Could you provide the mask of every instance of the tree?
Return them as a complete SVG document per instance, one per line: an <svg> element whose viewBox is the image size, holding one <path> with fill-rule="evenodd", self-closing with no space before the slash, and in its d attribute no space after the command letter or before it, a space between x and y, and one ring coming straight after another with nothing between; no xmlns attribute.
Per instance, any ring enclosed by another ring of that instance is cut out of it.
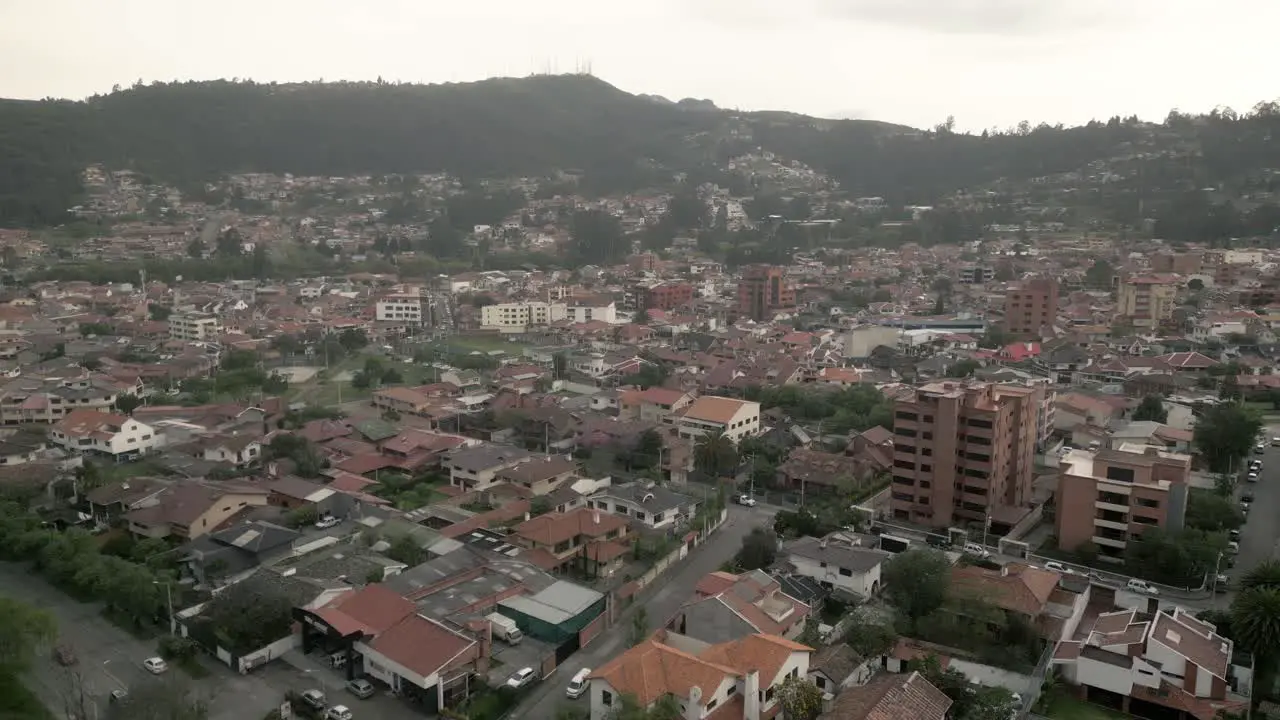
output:
<svg viewBox="0 0 1280 720"><path fill-rule="evenodd" d="M644 606L640 606L633 616L630 628L628 634L628 642L630 647L637 646L646 640L650 634L650 630L648 624L647 612Z"/></svg>
<svg viewBox="0 0 1280 720"><path fill-rule="evenodd" d="M1111 265L1107 261L1099 259L1095 261L1091 267L1085 272L1085 282L1090 288L1110 290L1112 286L1114 275L1114 271Z"/></svg>
<svg viewBox="0 0 1280 720"><path fill-rule="evenodd" d="M127 702L119 705L114 717L120 720L207 720L209 716L209 700L197 692L189 683L171 673L158 681L138 684L130 688Z"/></svg>
<svg viewBox="0 0 1280 720"><path fill-rule="evenodd" d="M897 555L889 561L884 570L884 584L888 601L908 622L913 630L920 619L940 608L946 599L950 583L951 564L945 554L934 549L913 548Z"/></svg>
<svg viewBox="0 0 1280 720"><path fill-rule="evenodd" d="M591 209L577 211L570 222L571 254L580 264L610 264L622 258L629 249L629 242L623 242L623 232L621 224L617 217L603 210Z"/></svg>
<svg viewBox="0 0 1280 720"><path fill-rule="evenodd" d="M41 646L55 638L57 628L54 619L47 611L10 598L0 596L0 675L11 676L25 671Z"/></svg>
<svg viewBox="0 0 1280 720"><path fill-rule="evenodd" d="M982 366L976 361L971 359L964 359L950 366L945 375L950 378L964 378L972 376L976 370Z"/></svg>
<svg viewBox="0 0 1280 720"><path fill-rule="evenodd" d="M1204 289L1204 282L1199 278L1192 278L1187 284L1187 288L1195 293Z"/></svg>
<svg viewBox="0 0 1280 720"><path fill-rule="evenodd" d="M1254 587L1242 591L1231 604L1231 625L1236 643L1244 649L1254 654L1257 664L1255 670L1259 677L1268 677L1275 667L1280 647L1280 589L1269 587Z"/></svg>
<svg viewBox="0 0 1280 720"><path fill-rule="evenodd" d="M883 654L893 647L899 635L893 626L875 617L863 609L854 610L854 616L850 622L848 631L843 640L862 657L875 657Z"/></svg>
<svg viewBox="0 0 1280 720"><path fill-rule="evenodd" d="M1238 467L1238 461L1247 456L1252 450L1255 440L1262 427L1262 420L1256 412L1238 403L1220 403L1207 409L1197 421L1194 430L1194 443L1204 457L1213 472L1231 472Z"/></svg>
<svg viewBox="0 0 1280 720"><path fill-rule="evenodd" d="M540 495L532 499L530 506L530 516L535 517L546 514L553 509L550 500L545 496Z"/></svg>
<svg viewBox="0 0 1280 720"><path fill-rule="evenodd" d="M249 652L288 634L292 622L292 602L286 594L276 591L263 591L260 583L247 581L233 584L216 594L200 617L205 618L218 640L238 652Z"/></svg>
<svg viewBox="0 0 1280 720"><path fill-rule="evenodd" d="M1163 397L1156 395L1147 395L1140 403L1133 413L1133 421L1151 421L1162 423L1167 421L1168 413L1163 404Z"/></svg>
<svg viewBox="0 0 1280 720"><path fill-rule="evenodd" d="M165 306L153 303L149 303L147 307L149 318L154 321L164 321L168 320L172 313L171 309Z"/></svg>
<svg viewBox="0 0 1280 720"><path fill-rule="evenodd" d="M1212 532L1223 532L1238 528L1244 524L1244 519L1236 504L1230 499L1205 488L1190 488L1185 517L1186 527Z"/></svg>
<svg viewBox="0 0 1280 720"><path fill-rule="evenodd" d="M206 248L204 243L198 236L190 241L186 247L186 251L189 257L196 259L203 259L206 251Z"/></svg>
<svg viewBox="0 0 1280 720"><path fill-rule="evenodd" d="M1242 580L1241 585L1243 589L1259 588L1280 590L1280 561L1274 560L1266 560L1249 571Z"/></svg>
<svg viewBox="0 0 1280 720"><path fill-rule="evenodd" d="M721 432L712 432L704 435L698 440L695 446L694 460L696 469L713 478L719 478L735 471L740 464L740 460L737 449L732 440Z"/></svg>
<svg viewBox="0 0 1280 720"><path fill-rule="evenodd" d="M787 676L778 691L779 701L783 711L782 716L789 720L815 720L823 711L823 692L812 683L807 680L792 676Z"/></svg>
<svg viewBox="0 0 1280 720"><path fill-rule="evenodd" d="M115 403L115 408L124 415L130 415L136 408L142 404L142 400L135 395L126 393L118 396Z"/></svg>
<svg viewBox="0 0 1280 720"><path fill-rule="evenodd" d="M552 358L553 372L553 379L558 380L567 380L569 377L569 354L563 350L554 354Z"/></svg>
<svg viewBox="0 0 1280 720"><path fill-rule="evenodd" d="M772 565L775 559L777 550L777 537L767 529L756 527L744 538L741 547L736 557L736 564L744 571L764 569Z"/></svg>

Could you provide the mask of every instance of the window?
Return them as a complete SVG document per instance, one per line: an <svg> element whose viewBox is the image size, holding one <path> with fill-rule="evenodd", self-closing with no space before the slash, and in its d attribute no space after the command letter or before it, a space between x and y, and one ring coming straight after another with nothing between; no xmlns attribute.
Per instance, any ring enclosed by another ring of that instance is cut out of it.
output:
<svg viewBox="0 0 1280 720"><path fill-rule="evenodd" d="M1154 508L1160 508L1160 503L1158 500L1145 498L1135 498L1136 504L1143 507Z"/></svg>
<svg viewBox="0 0 1280 720"><path fill-rule="evenodd" d="M912 454L917 453L917 449L914 446L902 444L895 444L894 450L905 453Z"/></svg>
<svg viewBox="0 0 1280 720"><path fill-rule="evenodd" d="M982 429L991 429L993 426L992 422L986 420L968 419L965 423L971 427Z"/></svg>
<svg viewBox="0 0 1280 720"><path fill-rule="evenodd" d="M900 436L907 437L916 437L917 434L915 429L911 428L895 428L895 434Z"/></svg>
<svg viewBox="0 0 1280 720"><path fill-rule="evenodd" d="M893 482L896 484L911 486L915 484L914 479L907 477L894 475Z"/></svg>
<svg viewBox="0 0 1280 720"><path fill-rule="evenodd" d="M601 700L602 704L606 706L612 706L613 698L612 693L606 690L602 691Z"/></svg>
<svg viewBox="0 0 1280 720"><path fill-rule="evenodd" d="M726 696L733 696L736 692L736 685L732 685L727 688Z"/></svg>
<svg viewBox="0 0 1280 720"><path fill-rule="evenodd" d="M1112 480L1130 483L1134 482L1135 472L1132 468L1125 468L1108 466L1106 473L1107 479Z"/></svg>
<svg viewBox="0 0 1280 720"><path fill-rule="evenodd" d="M909 412L900 411L895 413L895 418L900 419L912 421L916 421L918 418L917 414Z"/></svg>
<svg viewBox="0 0 1280 720"><path fill-rule="evenodd" d="M713 699L707 703L706 708L708 712L715 708L718 702L718 701Z"/></svg>
<svg viewBox="0 0 1280 720"><path fill-rule="evenodd" d="M894 460L894 466L898 468L914 470L915 465L913 462L904 460Z"/></svg>
<svg viewBox="0 0 1280 720"><path fill-rule="evenodd" d="M814 677L814 682L815 686L821 690L825 690L826 682L825 678L819 674Z"/></svg>
<svg viewBox="0 0 1280 720"><path fill-rule="evenodd" d="M841 567L843 568L839 568L839 575L846 577L851 577L853 573L850 569L848 569Z"/></svg>

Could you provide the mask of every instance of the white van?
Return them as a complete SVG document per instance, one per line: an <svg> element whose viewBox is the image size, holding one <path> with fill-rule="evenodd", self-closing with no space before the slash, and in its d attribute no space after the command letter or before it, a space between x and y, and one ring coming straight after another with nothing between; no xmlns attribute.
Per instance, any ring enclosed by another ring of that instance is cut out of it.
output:
<svg viewBox="0 0 1280 720"><path fill-rule="evenodd" d="M587 679L591 672L591 668L584 668L573 676L567 688L566 693L567 697L575 699L583 695L589 686Z"/></svg>

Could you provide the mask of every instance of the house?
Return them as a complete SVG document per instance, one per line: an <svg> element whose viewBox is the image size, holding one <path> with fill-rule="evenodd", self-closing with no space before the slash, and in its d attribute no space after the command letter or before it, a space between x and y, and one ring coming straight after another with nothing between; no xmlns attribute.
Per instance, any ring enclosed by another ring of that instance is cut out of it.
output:
<svg viewBox="0 0 1280 720"><path fill-rule="evenodd" d="M68 414L52 426L49 437L52 443L67 450L105 455L120 461L131 459L157 448L161 443L160 435L151 427L126 416L89 409L78 409Z"/></svg>
<svg viewBox="0 0 1280 720"><path fill-rule="evenodd" d="M294 614L302 629L302 652L308 654L319 647L336 648L346 660L347 678L367 676L384 684L399 695L417 700L430 710L459 702L467 696L470 676L488 669L488 644L448 624L419 613L417 605L383 584L373 583L357 590L351 590L316 608L295 607Z"/></svg>
<svg viewBox="0 0 1280 720"><path fill-rule="evenodd" d="M559 455L536 456L500 471L496 475L497 480L524 488L536 496L550 494L573 476L577 470L577 463L570 458Z"/></svg>
<svg viewBox="0 0 1280 720"><path fill-rule="evenodd" d="M322 484L291 475L287 475L267 482L262 485L269 493L268 504L290 510L305 507L312 509L317 517L325 515L341 516L346 514L349 503L342 494Z"/></svg>
<svg viewBox="0 0 1280 720"><path fill-rule="evenodd" d="M782 592L780 582L758 569L741 575L720 571L710 573L699 581L694 594L666 624L667 629L707 643L729 642L757 632L793 639L799 636L812 610L808 605Z"/></svg>
<svg viewBox="0 0 1280 720"><path fill-rule="evenodd" d="M1051 641L1071 638L1076 631L1089 601L1091 586L1087 580L1020 563L1008 563L997 569L988 569L976 566L953 567L951 574L951 592L958 595L982 598L984 602L999 608L1007 614L1019 617L1037 629L1043 637Z"/></svg>
<svg viewBox="0 0 1280 720"><path fill-rule="evenodd" d="M813 579L825 588L844 592L862 599L867 599L877 594L881 585L881 569L884 562L892 555L888 552L860 546L856 538L851 538L841 533L834 533L824 538L802 537L791 541L784 546L784 553L795 574Z"/></svg>
<svg viewBox="0 0 1280 720"><path fill-rule="evenodd" d="M666 631L659 631L653 637L626 651L590 674L590 720L604 720L612 715L625 693L633 696L641 707L648 708L667 695L674 696L686 718L716 718L749 720L776 717L779 711L778 689L787 677L807 676L811 648L777 636L757 634L727 643L710 644Z"/></svg>
<svg viewBox="0 0 1280 720"><path fill-rule="evenodd" d="M268 522L255 521L226 528L196 538L182 548L182 561L191 575L201 585L215 585L232 582L263 565L291 552L301 535L298 531Z"/></svg>
<svg viewBox="0 0 1280 720"><path fill-rule="evenodd" d="M884 673L876 677L864 686L848 689L838 695L830 709L819 716L820 720L945 720L952 700L917 671L904 675Z"/></svg>
<svg viewBox="0 0 1280 720"><path fill-rule="evenodd" d="M514 527L511 536L513 543L530 550L529 561L546 570L559 570L579 561L588 574L607 577L619 568L631 545L624 540L628 532L628 521L617 514L606 514L597 509L590 509L583 507L564 513L547 513L530 519Z"/></svg>
<svg viewBox="0 0 1280 720"><path fill-rule="evenodd" d="M645 390L637 392L634 397L626 398L630 407L635 407L633 418L648 422L661 423L673 412L683 409L695 401L693 396L686 392L659 387L651 387Z"/></svg>
<svg viewBox="0 0 1280 720"><path fill-rule="evenodd" d="M442 467L449 471L452 485L468 490L483 490L499 481L497 473L512 468L535 457L530 453L514 446L488 443L458 449L447 454L442 460Z"/></svg>
<svg viewBox="0 0 1280 720"><path fill-rule="evenodd" d="M154 538L172 537L194 539L217 529L228 520L247 508L266 505L269 493L266 489L240 483L188 480L173 485L139 503L124 515L130 532L143 537Z"/></svg>
<svg viewBox="0 0 1280 720"><path fill-rule="evenodd" d="M602 489L588 498L586 502L587 507L632 518L651 528L662 528L670 526L682 519L690 518L695 514L698 503L696 499L674 492L652 483L628 483Z"/></svg>
<svg viewBox="0 0 1280 720"><path fill-rule="evenodd" d="M200 440L198 444L202 449L201 455L204 460L212 462L228 463L237 467L243 467L259 460L262 454L262 444L254 435L245 434L243 435L216 435Z"/></svg>
<svg viewBox="0 0 1280 720"><path fill-rule="evenodd" d="M95 521L105 524L129 511L143 506L154 500L168 485L156 478L138 477L123 481L105 484L86 493L85 497L89 507L89 511Z"/></svg>
<svg viewBox="0 0 1280 720"><path fill-rule="evenodd" d="M1218 634L1215 626L1196 618L1180 607L1161 609L1151 613L1127 610L1099 614L1085 637L1059 643L1050 664L1059 670L1064 681L1073 686L1083 699L1107 698L1108 707L1118 695L1122 713L1153 717L1189 717L1198 720L1212 720L1247 709L1252 681L1252 669L1233 665L1233 641Z"/></svg>
<svg viewBox="0 0 1280 720"><path fill-rule="evenodd" d="M821 649L812 656L807 679L826 694L838 694L842 689L858 685L864 685L870 680L879 664L879 659L862 658L847 644L840 642Z"/></svg>
<svg viewBox="0 0 1280 720"><path fill-rule="evenodd" d="M776 474L779 485L798 492L803 496L813 493L824 494L834 494L838 491L854 488L871 480L875 473L883 469L872 455L864 452L856 455L830 453L797 446L790 451L785 461L777 467Z"/></svg>
<svg viewBox="0 0 1280 720"><path fill-rule="evenodd" d="M721 433L735 442L745 437L752 437L760 431L760 403L710 395L699 397L681 412L673 413L674 423L678 428L680 436L689 439L694 439L710 433Z"/></svg>

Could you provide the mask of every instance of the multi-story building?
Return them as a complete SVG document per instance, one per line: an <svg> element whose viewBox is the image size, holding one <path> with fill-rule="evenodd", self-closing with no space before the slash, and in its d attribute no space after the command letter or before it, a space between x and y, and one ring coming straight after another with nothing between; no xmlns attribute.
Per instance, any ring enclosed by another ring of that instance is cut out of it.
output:
<svg viewBox="0 0 1280 720"><path fill-rule="evenodd" d="M1043 336L1047 329L1051 330L1057 320L1059 293L1058 284L1053 278L1032 278L1005 292L1005 326L1008 332L1020 335Z"/></svg>
<svg viewBox="0 0 1280 720"><path fill-rule="evenodd" d="M0 423L8 425L32 422L55 422L77 410L109 411L114 405L122 389L103 376L86 373L84 377L50 380L22 377L10 381L0 389ZM141 396L146 391L140 380L135 386L126 389L133 394Z"/></svg>
<svg viewBox="0 0 1280 720"><path fill-rule="evenodd" d="M679 437L687 439L695 439L709 433L721 433L736 443L742 438L756 435L760 429L760 403L715 396L700 396L682 412L678 411L668 416L668 421L677 425Z"/></svg>
<svg viewBox="0 0 1280 720"><path fill-rule="evenodd" d="M1146 717L1174 717L1210 720L1247 714L1253 679L1253 666L1236 665L1233 658L1234 641L1217 633L1217 626L1194 617L1184 609L1176 607L1143 612L1132 608L1099 614L1084 639L1064 641L1056 647L1051 664L1056 667L1065 683L1075 689L1083 699L1104 702L1110 707L1117 707L1124 714L1132 713Z"/></svg>
<svg viewBox="0 0 1280 720"><path fill-rule="evenodd" d="M1016 386L975 383L941 382L920 387L912 396L895 402L893 482L890 505L895 518L935 527L947 527L959 521L987 522L996 534L1016 523L1030 503L1039 414L1045 398L1043 386Z"/></svg>
<svg viewBox="0 0 1280 720"><path fill-rule="evenodd" d="M641 287L638 292L638 307L642 309L659 309L665 311L670 311L691 301L694 297L695 292L693 286L687 283L679 282L666 282L647 287Z"/></svg>
<svg viewBox="0 0 1280 720"><path fill-rule="evenodd" d="M785 270L779 267L764 265L754 265L745 269L738 285L737 297L739 314L754 320L768 319L775 310L794 308L796 303L795 290L785 277Z"/></svg>
<svg viewBox="0 0 1280 720"><path fill-rule="evenodd" d="M140 456L161 445L161 435L154 429L129 417L87 409L79 409L68 414L52 426L49 438L52 443L69 451L107 455L118 460Z"/></svg>
<svg viewBox="0 0 1280 720"><path fill-rule="evenodd" d="M1100 557L1122 559L1129 540L1139 537L1149 527L1177 530L1182 528L1186 511L1190 474L1190 457L1139 444L1124 444L1119 449L1073 450L1061 458L1056 501L1056 533L1060 548L1070 551L1090 542L1098 547Z"/></svg>
<svg viewBox="0 0 1280 720"><path fill-rule="evenodd" d="M1176 303L1177 278L1167 275L1146 275L1128 278L1120 283L1117 304L1117 316L1137 329L1148 330L1157 329L1161 324L1171 320Z"/></svg>
<svg viewBox="0 0 1280 720"><path fill-rule="evenodd" d="M976 264L962 266L959 271L959 281L963 284L983 284L990 281L994 278L994 270L988 266Z"/></svg>
<svg viewBox="0 0 1280 720"><path fill-rule="evenodd" d="M223 332L222 324L217 316L206 313L189 312L191 313L175 313L169 317L169 334L172 339L188 341L213 341Z"/></svg>
<svg viewBox="0 0 1280 720"><path fill-rule="evenodd" d="M564 320L568 317L567 306L563 303L532 302L504 303L486 306L481 309L481 327L485 329L497 329L503 332L520 333L530 326L543 326Z"/></svg>
<svg viewBox="0 0 1280 720"><path fill-rule="evenodd" d="M615 303L611 298L603 297L580 297L570 299L566 306L567 317L571 322L580 323L600 321L612 324L617 323L616 307Z"/></svg>
<svg viewBox="0 0 1280 720"><path fill-rule="evenodd" d="M421 325L424 321L424 298L418 293L398 293L392 295L388 295L378 300L375 306L375 320L382 322L393 322L411 325Z"/></svg>

